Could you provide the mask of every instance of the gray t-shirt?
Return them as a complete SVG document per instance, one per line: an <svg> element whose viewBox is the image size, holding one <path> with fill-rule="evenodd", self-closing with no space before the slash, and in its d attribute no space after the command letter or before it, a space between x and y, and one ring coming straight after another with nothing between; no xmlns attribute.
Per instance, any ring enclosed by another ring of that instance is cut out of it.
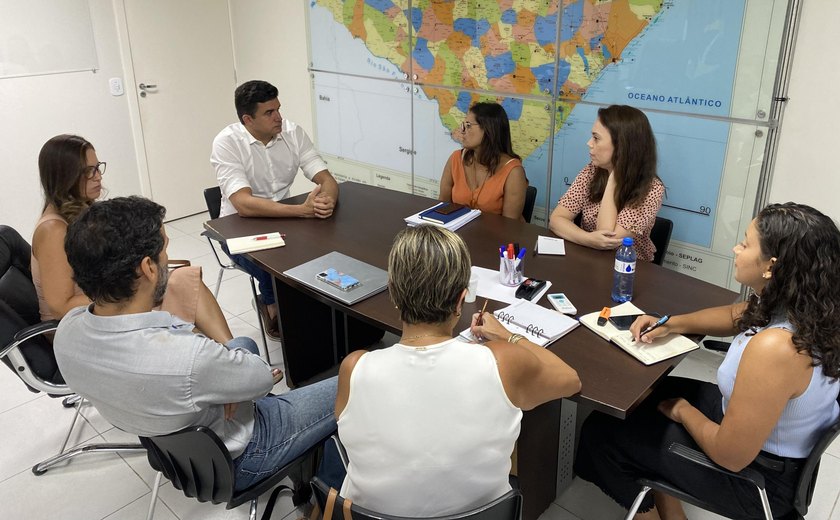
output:
<svg viewBox="0 0 840 520"><path fill-rule="evenodd" d="M273 384L270 368L262 358L240 349L231 350L209 338L192 332L194 326L164 311L106 317L93 315L91 306L72 309L60 322L54 341L55 355L63 377L73 391L89 400L103 417L119 429L142 436L152 436L172 433L193 425L209 426L221 438L234 458L243 452L252 435L254 424L253 400L267 395ZM227 403L240 403L234 417L225 421L223 405Z"/></svg>

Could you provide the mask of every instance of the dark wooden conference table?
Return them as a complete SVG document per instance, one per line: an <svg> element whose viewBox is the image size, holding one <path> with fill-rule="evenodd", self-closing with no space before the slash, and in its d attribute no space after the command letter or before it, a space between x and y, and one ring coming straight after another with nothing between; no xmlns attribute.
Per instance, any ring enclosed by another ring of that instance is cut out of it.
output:
<svg viewBox="0 0 840 520"><path fill-rule="evenodd" d="M286 376L291 386L297 386L333 368L347 353L379 340L383 330L399 335L402 327L399 316L386 291L348 307L281 274L285 271L335 250L385 270L394 234L405 227L404 217L434 205L433 199L350 182L341 183L339 203L331 219L286 219L244 218L233 215L206 222L205 229L222 239L278 231L286 234L286 247L250 253L251 258L274 276L280 314L280 323ZM498 270L498 245L515 242L529 249L525 261L525 276L552 281L551 292L564 292L582 315L614 304L610 299L614 253L582 247L566 241L566 256L531 255L538 235L551 235L546 228L484 213L479 218L456 231L469 247L473 265ZM683 357L678 357L648 367L581 326L548 347L578 372L583 390L571 399L619 418L626 418ZM517 463L526 520L536 519L556 497L558 446L561 401L553 401L524 414L518 446ZM736 293L653 264L641 262L637 265L633 303L645 311L671 315L732 302L738 297ZM479 311L484 302L480 296L475 303L465 305L455 333L467 327L472 314ZM502 308L508 304L491 300L487 310ZM304 195L291 198L289 202L303 202ZM548 306L544 297L538 303Z"/></svg>

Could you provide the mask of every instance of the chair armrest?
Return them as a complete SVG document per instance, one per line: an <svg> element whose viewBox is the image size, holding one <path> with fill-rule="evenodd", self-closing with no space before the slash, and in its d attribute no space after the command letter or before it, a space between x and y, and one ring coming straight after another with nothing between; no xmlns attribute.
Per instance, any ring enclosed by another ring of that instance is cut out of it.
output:
<svg viewBox="0 0 840 520"><path fill-rule="evenodd" d="M675 442L669 446L668 451L676 456L693 463L732 477L747 481L761 489L765 489L765 483L764 476L754 469L747 467L738 472L733 472L724 468L713 461L707 456L704 453Z"/></svg>
<svg viewBox="0 0 840 520"><path fill-rule="evenodd" d="M51 332L56 330L60 320L50 320L44 322L38 323L25 328L21 330L13 337L13 341L0 350L0 358L5 357L8 353L10 351L18 346L22 343L36 336Z"/></svg>

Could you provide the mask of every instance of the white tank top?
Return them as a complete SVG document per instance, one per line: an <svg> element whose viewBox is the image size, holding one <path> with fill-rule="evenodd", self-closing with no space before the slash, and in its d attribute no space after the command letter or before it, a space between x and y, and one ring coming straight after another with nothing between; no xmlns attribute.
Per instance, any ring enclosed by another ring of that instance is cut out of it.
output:
<svg viewBox="0 0 840 520"><path fill-rule="evenodd" d="M509 491L510 457L520 430L522 411L511 403L503 388L494 355L487 347L453 340L419 349L398 344L386 349L366 353L358 361L352 373L348 403L337 421L339 434L347 452L350 465L340 493L366 508L388 515L430 517L462 512L486 503Z"/></svg>

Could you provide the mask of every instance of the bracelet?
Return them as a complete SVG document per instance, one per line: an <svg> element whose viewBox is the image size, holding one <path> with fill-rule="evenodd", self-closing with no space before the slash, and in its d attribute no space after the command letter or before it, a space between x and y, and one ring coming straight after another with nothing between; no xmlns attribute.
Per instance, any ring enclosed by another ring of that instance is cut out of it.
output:
<svg viewBox="0 0 840 520"><path fill-rule="evenodd" d="M511 334L507 341L510 343L516 344L517 342L526 338L520 334L514 333L512 334Z"/></svg>

